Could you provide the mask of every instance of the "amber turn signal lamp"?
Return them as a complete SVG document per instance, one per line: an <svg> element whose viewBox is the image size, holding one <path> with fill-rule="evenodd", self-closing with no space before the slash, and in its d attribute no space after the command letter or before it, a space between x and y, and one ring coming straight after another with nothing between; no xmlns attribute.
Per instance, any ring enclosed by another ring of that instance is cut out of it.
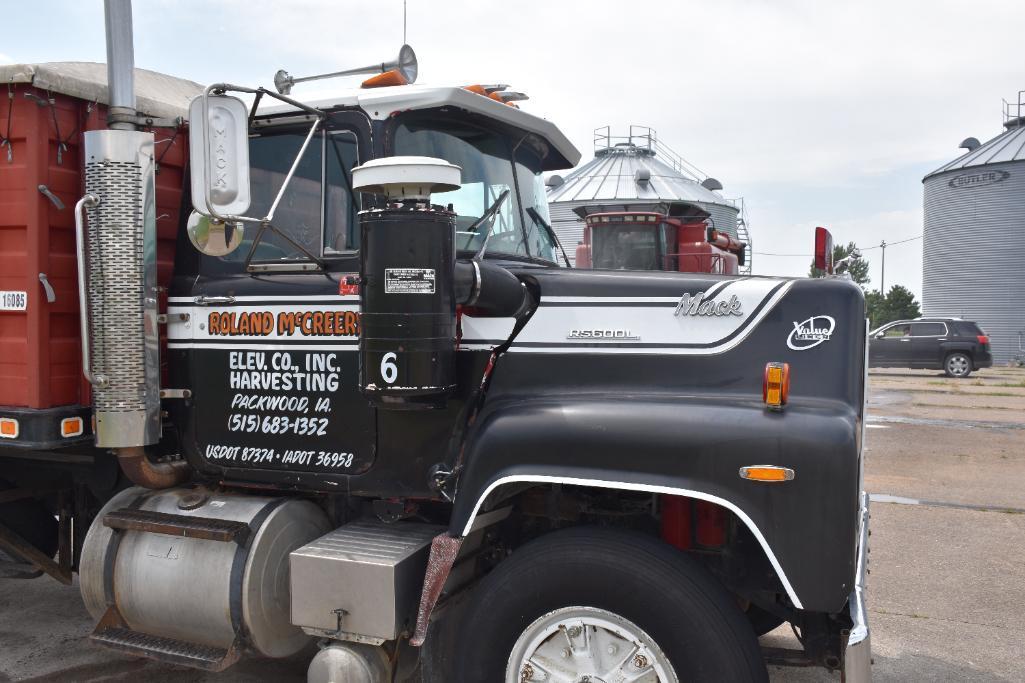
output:
<svg viewBox="0 0 1025 683"><path fill-rule="evenodd" d="M781 482L793 480L795 475L794 470L789 468L771 465L742 466L739 471L740 478L754 481L769 482Z"/></svg>
<svg viewBox="0 0 1025 683"><path fill-rule="evenodd" d="M790 375L788 363L771 362L766 364L763 382L763 399L767 407L774 410L782 410L786 404L789 396Z"/></svg>
<svg viewBox="0 0 1025 683"><path fill-rule="evenodd" d="M361 88L372 88L407 85L409 82L399 69L393 69L369 78L362 82Z"/></svg>
<svg viewBox="0 0 1025 683"><path fill-rule="evenodd" d="M61 434L65 439L82 435L84 431L84 420L80 417L71 417L65 418L61 421Z"/></svg>
<svg viewBox="0 0 1025 683"><path fill-rule="evenodd" d="M18 437L19 433L19 424L17 420L13 418L8 418L0 418L0 437L5 438L14 439Z"/></svg>

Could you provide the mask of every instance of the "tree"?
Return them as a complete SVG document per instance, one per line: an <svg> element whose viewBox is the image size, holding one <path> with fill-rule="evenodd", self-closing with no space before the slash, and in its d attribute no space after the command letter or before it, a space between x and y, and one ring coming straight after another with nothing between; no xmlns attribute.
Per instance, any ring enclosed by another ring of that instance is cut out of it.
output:
<svg viewBox="0 0 1025 683"><path fill-rule="evenodd" d="M845 272L850 274L853 281L864 288L870 281L869 272L869 262L861 256L850 259L847 263L843 264L838 272ZM833 250L833 259L834 265L858 250L855 242L850 242L846 245L834 245ZM826 272L815 268L814 261L810 268L809 277L815 278L824 277Z"/></svg>
<svg viewBox="0 0 1025 683"><path fill-rule="evenodd" d="M911 291L901 285L894 285L884 297L877 289L867 293L866 300L871 329L875 329L882 325L895 320L912 319L921 316L920 306Z"/></svg>

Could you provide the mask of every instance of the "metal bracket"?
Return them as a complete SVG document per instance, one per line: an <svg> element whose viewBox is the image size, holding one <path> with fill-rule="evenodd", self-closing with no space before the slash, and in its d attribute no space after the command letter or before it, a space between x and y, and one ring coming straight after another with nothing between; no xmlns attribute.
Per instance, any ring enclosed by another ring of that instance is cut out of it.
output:
<svg viewBox="0 0 1025 683"><path fill-rule="evenodd" d="M47 303L54 303L56 300L55 292L52 286L48 281L46 273L38 273L38 278L44 289L46 296Z"/></svg>
<svg viewBox="0 0 1025 683"><path fill-rule="evenodd" d="M158 324L167 324L171 321L180 322L187 322L190 318L189 313L178 313L174 314L158 314L157 319Z"/></svg>
<svg viewBox="0 0 1025 683"><path fill-rule="evenodd" d="M39 192L51 201L58 210L65 210L65 205L60 198L53 194L45 184L40 184L37 188Z"/></svg>
<svg viewBox="0 0 1025 683"><path fill-rule="evenodd" d="M8 527L0 523L0 547L6 551L24 559L42 571L66 585L72 585L72 574L69 561L67 567L62 566L64 562L59 564L49 557Z"/></svg>
<svg viewBox="0 0 1025 683"><path fill-rule="evenodd" d="M192 391L189 389L161 389L158 396L162 399L188 399L192 397Z"/></svg>
<svg viewBox="0 0 1025 683"><path fill-rule="evenodd" d="M184 122L184 117L166 118L150 117L124 113L116 113L112 112L108 114L107 120L108 124L127 123L142 127L178 128L182 126Z"/></svg>

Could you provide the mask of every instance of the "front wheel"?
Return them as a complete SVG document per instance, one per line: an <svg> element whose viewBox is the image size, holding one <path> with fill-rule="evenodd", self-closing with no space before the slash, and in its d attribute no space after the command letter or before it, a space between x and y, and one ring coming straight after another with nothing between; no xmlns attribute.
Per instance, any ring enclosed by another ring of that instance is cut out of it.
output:
<svg viewBox="0 0 1025 683"><path fill-rule="evenodd" d="M766 681L767 675L755 635L733 598L697 563L675 549L649 537L607 529L577 528L548 534L520 548L481 582L474 594L460 637L461 660L458 681L484 681L569 683L631 680L646 683L677 683L681 681Z"/></svg>
<svg viewBox="0 0 1025 683"><path fill-rule="evenodd" d="M973 368L971 358L965 353L956 352L947 356L944 365L944 369L947 376L954 378L963 378L968 377L971 373Z"/></svg>

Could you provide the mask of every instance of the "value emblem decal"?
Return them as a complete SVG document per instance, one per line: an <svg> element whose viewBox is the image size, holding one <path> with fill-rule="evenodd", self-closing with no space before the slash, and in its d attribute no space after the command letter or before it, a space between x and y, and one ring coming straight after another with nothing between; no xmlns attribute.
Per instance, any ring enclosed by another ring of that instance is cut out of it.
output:
<svg viewBox="0 0 1025 683"><path fill-rule="evenodd" d="M824 342L829 341L835 329L836 323L832 317L824 315L813 316L802 322L794 322L793 327L787 339L787 345L791 350L801 351L816 347Z"/></svg>

